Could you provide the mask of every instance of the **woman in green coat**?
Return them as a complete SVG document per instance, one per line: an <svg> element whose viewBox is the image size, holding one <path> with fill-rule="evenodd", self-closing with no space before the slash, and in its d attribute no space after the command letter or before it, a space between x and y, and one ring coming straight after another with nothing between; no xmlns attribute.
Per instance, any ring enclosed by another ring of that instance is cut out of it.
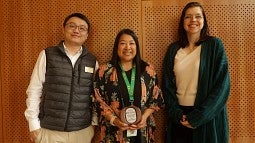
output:
<svg viewBox="0 0 255 143"><path fill-rule="evenodd" d="M162 89L168 116L166 139L166 143L228 143L229 137L229 132L226 103L230 93L230 79L228 67L228 62L222 41L218 38L209 36L208 27L204 11L200 3L196 2L190 2L185 7L182 12L178 30L179 40L169 46L168 50L164 59L163 72L163 80Z"/></svg>

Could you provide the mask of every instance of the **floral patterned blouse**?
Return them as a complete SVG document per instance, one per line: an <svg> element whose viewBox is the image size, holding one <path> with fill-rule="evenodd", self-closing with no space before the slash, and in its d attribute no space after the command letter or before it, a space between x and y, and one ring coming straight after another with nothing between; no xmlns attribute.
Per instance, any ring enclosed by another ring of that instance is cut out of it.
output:
<svg viewBox="0 0 255 143"><path fill-rule="evenodd" d="M154 142L155 122L154 118L152 113L147 119L147 125L143 128L139 129L136 137L126 137L126 131L120 131L117 127L110 124L110 121L105 118L104 115L111 114L119 117L121 109L131 105L129 101L128 92L119 67L115 68L109 63L100 68L97 72L94 83L96 103L97 109L99 113L100 139L100 143L150 143ZM158 111L163 104L163 100L160 88L159 90L156 74L152 66L148 65L143 71L140 77L136 76L136 78L141 80L135 80L135 85L134 94L135 98L134 105L140 108L141 112L148 108ZM129 79L131 76L131 70L126 72Z"/></svg>

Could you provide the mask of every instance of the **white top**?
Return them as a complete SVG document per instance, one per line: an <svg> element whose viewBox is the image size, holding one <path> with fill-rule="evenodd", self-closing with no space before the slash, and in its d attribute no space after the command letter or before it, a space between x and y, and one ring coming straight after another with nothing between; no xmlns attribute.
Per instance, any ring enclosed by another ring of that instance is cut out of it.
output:
<svg viewBox="0 0 255 143"><path fill-rule="evenodd" d="M174 62L174 72L176 76L177 98L178 98L179 105L186 106L194 106L194 104L197 92L198 79L200 60L201 46L199 46L190 53L185 52L185 50L181 48L177 51Z"/></svg>
<svg viewBox="0 0 255 143"><path fill-rule="evenodd" d="M40 121L38 117L39 113L39 106L41 99L43 84L45 82L46 64L46 59L45 50L42 50L39 55L31 76L30 84L29 85L26 92L28 97L27 96L26 102L27 108L24 113L27 120L29 124L29 130L32 131L41 128L40 123ZM75 64L82 52L82 46L80 49L76 54L72 56L73 55L69 54L68 50L64 44L65 43L63 43L65 50L65 51L67 55L70 59L72 63L73 67L74 67ZM98 123L97 119L97 115L95 111L93 111L92 120L92 125L97 125ZM99 66L97 61L96 64L95 69L97 70Z"/></svg>

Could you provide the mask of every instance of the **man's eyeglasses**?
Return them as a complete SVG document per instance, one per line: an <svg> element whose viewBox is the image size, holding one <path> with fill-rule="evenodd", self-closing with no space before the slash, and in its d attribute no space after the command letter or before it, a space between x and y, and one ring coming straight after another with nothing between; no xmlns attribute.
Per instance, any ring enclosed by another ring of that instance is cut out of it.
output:
<svg viewBox="0 0 255 143"><path fill-rule="evenodd" d="M71 22L72 23L68 23L66 24L67 28L71 29L72 30L76 30L78 26L79 33L80 32L87 32L88 30L88 28L84 25L77 26L76 24Z"/></svg>

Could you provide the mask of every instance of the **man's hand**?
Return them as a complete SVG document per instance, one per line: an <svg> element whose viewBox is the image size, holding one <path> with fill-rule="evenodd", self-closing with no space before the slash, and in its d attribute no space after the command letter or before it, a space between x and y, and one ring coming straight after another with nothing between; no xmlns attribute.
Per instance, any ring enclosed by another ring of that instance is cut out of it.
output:
<svg viewBox="0 0 255 143"><path fill-rule="evenodd" d="M36 138L37 138L41 130L41 128L30 132L30 140L33 142L35 142Z"/></svg>

